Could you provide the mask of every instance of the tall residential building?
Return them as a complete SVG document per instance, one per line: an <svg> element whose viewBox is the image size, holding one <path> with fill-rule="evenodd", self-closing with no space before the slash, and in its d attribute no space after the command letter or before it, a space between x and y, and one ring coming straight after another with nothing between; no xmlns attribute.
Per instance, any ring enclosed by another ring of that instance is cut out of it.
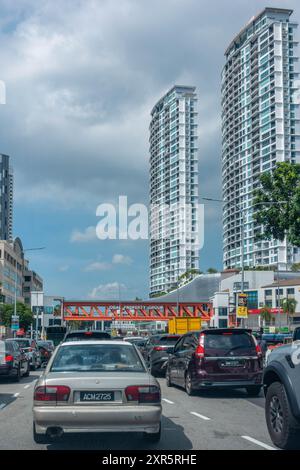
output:
<svg viewBox="0 0 300 470"><path fill-rule="evenodd" d="M197 99L194 87L182 86L173 86L156 104L151 112L150 135L150 296L176 288L179 276L190 269L198 269L199 256L195 241L197 237L198 223L198 174L197 135Z"/></svg>
<svg viewBox="0 0 300 470"><path fill-rule="evenodd" d="M0 240L13 241L13 177L12 170L9 164L9 155L0 154Z"/></svg>
<svg viewBox="0 0 300 470"><path fill-rule="evenodd" d="M296 85L299 78L295 34L297 26L290 18L293 10L274 8L267 8L249 21L233 40L225 52L226 62L222 72L222 169L223 199L229 201L224 205L223 216L223 258L224 268L241 267L241 246L242 230L244 230L244 245L243 249L245 265L251 266L279 264L279 268L286 269L294 262L300 261L299 252L294 248L276 240L256 242L255 234L263 229L253 223L253 190L259 187L260 173L274 169L277 161L300 162L300 116L299 105L300 95Z"/></svg>

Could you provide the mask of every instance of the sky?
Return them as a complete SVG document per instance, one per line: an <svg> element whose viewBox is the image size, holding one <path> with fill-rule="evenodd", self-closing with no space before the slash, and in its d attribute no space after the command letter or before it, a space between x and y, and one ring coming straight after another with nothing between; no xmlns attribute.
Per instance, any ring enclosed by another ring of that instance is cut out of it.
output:
<svg viewBox="0 0 300 470"><path fill-rule="evenodd" d="M221 197L221 133L220 78L226 47L250 18L267 6L295 9L293 19L298 22L300 18L299 1L279 1L209 0L68 0L0 0L0 79L6 86L6 104L0 104L0 152L10 155L14 174L14 235L22 239L24 248L45 247L45 249L26 253L32 268L43 277L45 294L74 299L131 299L137 296L147 298L149 282L149 252L147 240L99 240L95 235L95 228L99 220L96 211L98 205L104 203L117 204L119 195L127 195L129 204L148 203L149 181L149 128L151 107L175 84L196 86L198 97L199 192L201 197ZM206 203L205 209L204 245L200 252L200 269L204 271L211 267L222 269L222 239L221 208L218 203Z"/></svg>

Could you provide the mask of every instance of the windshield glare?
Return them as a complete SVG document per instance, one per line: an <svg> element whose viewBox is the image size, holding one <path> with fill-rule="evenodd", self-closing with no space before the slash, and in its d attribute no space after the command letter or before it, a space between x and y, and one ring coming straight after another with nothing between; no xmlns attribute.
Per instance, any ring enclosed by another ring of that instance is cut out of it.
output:
<svg viewBox="0 0 300 470"><path fill-rule="evenodd" d="M145 372L145 369L134 347L123 345L97 344L89 345L76 345L64 346L59 349L55 357L51 367L51 372L59 372L78 371L82 372L97 371L110 372L108 371L121 372Z"/></svg>

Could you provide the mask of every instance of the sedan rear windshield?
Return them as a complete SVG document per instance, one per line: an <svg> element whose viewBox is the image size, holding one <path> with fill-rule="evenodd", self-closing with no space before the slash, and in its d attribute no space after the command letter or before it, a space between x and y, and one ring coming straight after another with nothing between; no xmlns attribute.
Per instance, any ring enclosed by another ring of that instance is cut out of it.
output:
<svg viewBox="0 0 300 470"><path fill-rule="evenodd" d="M93 372L97 371L106 372L145 372L145 369L134 347L126 345L100 344L99 344L62 346L58 350L51 367L51 372L69 372L73 371L88 372Z"/></svg>
<svg viewBox="0 0 300 470"><path fill-rule="evenodd" d="M208 356L246 355L255 353L255 344L253 339L251 335L246 332L227 332L215 333L211 333L205 334L205 340L204 344L205 350L205 355Z"/></svg>
<svg viewBox="0 0 300 470"><path fill-rule="evenodd" d="M31 346L30 341L31 340L27 340L23 339L21 340L17 339L14 341L18 341L17 342L21 348L29 348Z"/></svg>

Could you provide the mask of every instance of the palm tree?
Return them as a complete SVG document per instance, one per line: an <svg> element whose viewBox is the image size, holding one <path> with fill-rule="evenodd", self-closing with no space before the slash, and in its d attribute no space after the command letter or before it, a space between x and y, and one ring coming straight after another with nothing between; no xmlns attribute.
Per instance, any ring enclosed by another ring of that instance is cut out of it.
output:
<svg viewBox="0 0 300 470"><path fill-rule="evenodd" d="M288 297L281 300L281 307L283 308L283 312L287 314L288 326L289 329L290 327L290 322L291 316L292 318L296 311L297 301L293 298L288 298Z"/></svg>
<svg viewBox="0 0 300 470"><path fill-rule="evenodd" d="M267 306L265 306L261 308L259 314L263 321L263 324L265 327L266 323L270 323L273 317L272 313L271 312L269 307Z"/></svg>

